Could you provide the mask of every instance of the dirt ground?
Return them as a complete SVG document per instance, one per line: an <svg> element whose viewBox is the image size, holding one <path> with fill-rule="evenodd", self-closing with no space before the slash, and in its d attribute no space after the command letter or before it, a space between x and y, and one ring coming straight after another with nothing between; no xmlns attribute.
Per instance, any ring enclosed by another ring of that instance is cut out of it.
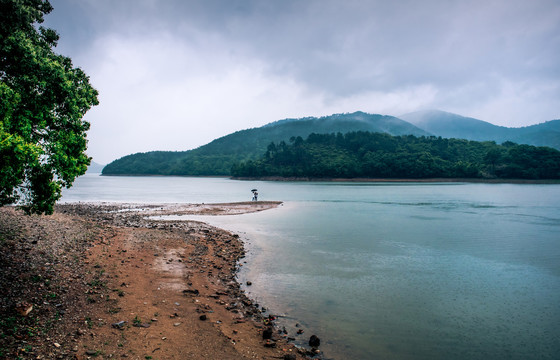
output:
<svg viewBox="0 0 560 360"><path fill-rule="evenodd" d="M264 313L244 294L235 278L238 262L244 255L243 244L236 235L200 222L188 221L175 222L148 220L146 216L192 214L232 214L264 210L280 205L274 202L197 205L75 204L58 205L53 216L27 216L11 207L0 208L0 359L102 359L119 358L142 359L301 359L315 356L320 351L295 347L286 339L300 335L283 333L274 327L273 315Z"/></svg>

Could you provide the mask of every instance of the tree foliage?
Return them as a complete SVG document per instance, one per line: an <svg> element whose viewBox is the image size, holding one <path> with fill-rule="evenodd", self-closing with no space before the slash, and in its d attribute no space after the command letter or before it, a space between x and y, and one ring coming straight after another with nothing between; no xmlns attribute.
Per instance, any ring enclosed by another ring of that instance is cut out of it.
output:
<svg viewBox="0 0 560 360"><path fill-rule="evenodd" d="M258 159L271 142L288 141L293 136L307 137L310 133L324 133L358 131L381 131L399 135L412 133L421 135L426 133L410 124L394 117L360 112L337 114L318 118L312 117L280 120L260 127L238 131L215 140L196 149L181 152L157 151L127 155L108 164L103 170L103 175L229 175L232 165L238 162Z"/></svg>
<svg viewBox="0 0 560 360"><path fill-rule="evenodd" d="M447 139L439 137L393 136L387 134L364 132L352 132L344 134L311 134L305 141L300 137L292 138L290 145L284 142L270 144L266 152L260 159L237 163L232 168L232 175L236 177L264 177L269 176L323 178L479 178L560 179L560 151L546 147L537 147L529 145L519 145L509 142L499 145L492 141L481 142L458 139Z"/></svg>
<svg viewBox="0 0 560 360"><path fill-rule="evenodd" d="M29 213L52 213L54 203L60 198L62 187L70 187L77 176L84 174L91 160L85 153L87 145L86 134L90 124L82 119L91 106L98 105L97 92L89 83L89 79L82 70L73 66L70 58L57 54L53 51L59 38L55 31L38 25L43 22L44 16L53 10L48 0L0 0L0 206L17 202Z"/></svg>

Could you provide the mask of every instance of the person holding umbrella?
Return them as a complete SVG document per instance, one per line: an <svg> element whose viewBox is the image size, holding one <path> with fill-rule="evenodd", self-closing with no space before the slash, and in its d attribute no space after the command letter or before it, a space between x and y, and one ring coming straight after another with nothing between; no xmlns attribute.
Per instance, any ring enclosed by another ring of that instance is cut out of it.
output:
<svg viewBox="0 0 560 360"><path fill-rule="evenodd" d="M252 189L251 192L252 190L253 196L252 201L257 201L258 198L258 194L257 189Z"/></svg>

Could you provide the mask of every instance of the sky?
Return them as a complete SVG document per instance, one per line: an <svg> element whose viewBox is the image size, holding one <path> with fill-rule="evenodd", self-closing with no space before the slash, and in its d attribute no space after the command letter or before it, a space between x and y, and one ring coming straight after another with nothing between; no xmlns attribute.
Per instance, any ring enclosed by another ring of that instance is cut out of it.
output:
<svg viewBox="0 0 560 360"><path fill-rule="evenodd" d="M157 150L182 151L192 149L235 131L261 126L275 120L360 111L395 116L421 110L438 109L510 127L526 126L560 118L560 0L172 0L50 0L55 10L46 16L44 26L55 29L61 37L55 52L71 57L74 64L84 70L99 93L100 104L89 111L84 118L91 123L87 153L97 162L105 164L128 154Z"/></svg>

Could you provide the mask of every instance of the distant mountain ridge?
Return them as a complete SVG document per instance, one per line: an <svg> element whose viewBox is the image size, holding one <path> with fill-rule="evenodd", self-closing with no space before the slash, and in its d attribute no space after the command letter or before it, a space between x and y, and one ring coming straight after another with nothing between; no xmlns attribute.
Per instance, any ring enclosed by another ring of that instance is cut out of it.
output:
<svg viewBox="0 0 560 360"><path fill-rule="evenodd" d="M88 166L87 173L101 173L105 165L100 164L95 162L96 161L92 161L90 165Z"/></svg>
<svg viewBox="0 0 560 360"><path fill-rule="evenodd" d="M102 170L104 175L229 175L232 165L239 162L258 158L264 153L271 142L278 143L282 141L289 142L290 138L300 136L305 139L311 133L323 134L330 133L360 131L378 132L393 135L438 136L445 138L456 138L480 141L493 141L500 143L507 141L538 146L549 146L560 150L560 120L554 120L539 124L521 128L510 128L494 125L484 121L437 110L409 113L398 117L360 112L337 114L329 116L279 120L257 128L241 130L217 139L196 149L185 151L157 151L132 154L113 161Z"/></svg>
<svg viewBox="0 0 560 360"><path fill-rule="evenodd" d="M547 146L560 149L560 120L554 120L539 124L517 128L511 128L502 126L498 126L484 121L438 110L427 110L406 114L398 117L432 134L446 138L460 138L479 141L493 141L500 143L507 141L538 146Z"/></svg>

